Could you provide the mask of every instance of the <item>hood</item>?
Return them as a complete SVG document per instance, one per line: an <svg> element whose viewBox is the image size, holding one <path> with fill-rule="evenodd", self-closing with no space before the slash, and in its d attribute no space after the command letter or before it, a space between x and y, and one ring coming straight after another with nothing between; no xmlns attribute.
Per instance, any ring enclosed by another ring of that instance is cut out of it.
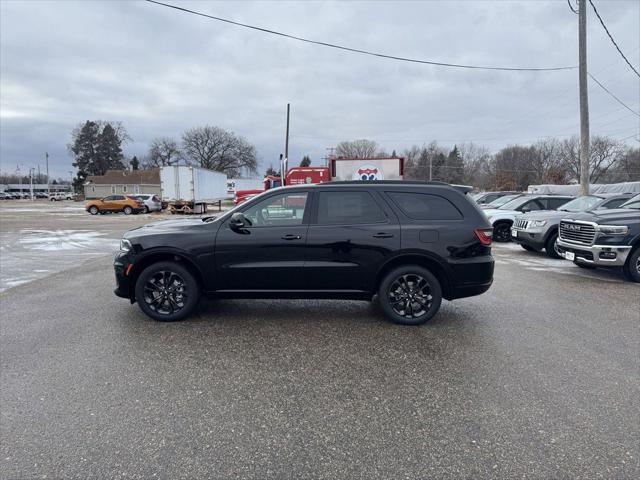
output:
<svg viewBox="0 0 640 480"><path fill-rule="evenodd" d="M495 209L486 209L482 212L488 217L489 217L501 215L519 215L522 213L520 212L515 210Z"/></svg>
<svg viewBox="0 0 640 480"><path fill-rule="evenodd" d="M633 219L640 220L640 210L633 209L621 208L622 209L599 210L591 212L584 212L580 213L576 212L566 212L562 219L579 220L593 222L600 224L614 224L617 222L624 222Z"/></svg>
<svg viewBox="0 0 640 480"><path fill-rule="evenodd" d="M179 219L165 220L152 223L130 230L124 234L124 238L128 238L146 235L160 234L167 232L175 233L183 231L192 231L206 226L211 224L211 222L204 222L202 218L183 218ZM214 217L204 217L207 218L216 218Z"/></svg>
<svg viewBox="0 0 640 480"><path fill-rule="evenodd" d="M537 211L519 215L519 219L524 220L544 220L557 219L559 220L568 216L573 215L580 212L557 211L553 210L546 210L542 211Z"/></svg>

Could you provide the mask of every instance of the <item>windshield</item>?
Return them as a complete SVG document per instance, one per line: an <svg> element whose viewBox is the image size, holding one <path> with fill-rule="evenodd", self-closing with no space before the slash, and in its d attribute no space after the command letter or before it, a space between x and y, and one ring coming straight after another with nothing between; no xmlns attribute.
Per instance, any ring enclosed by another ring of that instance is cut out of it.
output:
<svg viewBox="0 0 640 480"><path fill-rule="evenodd" d="M602 199L601 197L593 196L583 196L570 201L557 210L564 211L571 211L575 212L582 211L586 211L590 209L601 201Z"/></svg>
<svg viewBox="0 0 640 480"><path fill-rule="evenodd" d="M637 195L631 198L631 199L620 206L620 208L631 209L636 209L640 210L640 195Z"/></svg>
<svg viewBox="0 0 640 480"><path fill-rule="evenodd" d="M521 196L508 202L499 207L500 209L507 210L515 210L531 199L529 196Z"/></svg>
<svg viewBox="0 0 640 480"><path fill-rule="evenodd" d="M512 200L517 198L521 196L522 195L507 195L498 198L488 204L487 205L493 208L497 208Z"/></svg>

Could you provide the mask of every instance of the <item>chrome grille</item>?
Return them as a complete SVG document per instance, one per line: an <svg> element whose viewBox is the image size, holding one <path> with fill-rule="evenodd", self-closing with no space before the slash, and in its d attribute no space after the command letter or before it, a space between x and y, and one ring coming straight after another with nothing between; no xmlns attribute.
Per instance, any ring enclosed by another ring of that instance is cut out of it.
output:
<svg viewBox="0 0 640 480"><path fill-rule="evenodd" d="M517 229L526 229L528 225L528 221L526 220L520 219L516 219L514 223L514 227Z"/></svg>
<svg viewBox="0 0 640 480"><path fill-rule="evenodd" d="M585 245L592 245L595 238L595 227L589 224L564 221L560 221L559 236L562 240L573 243Z"/></svg>

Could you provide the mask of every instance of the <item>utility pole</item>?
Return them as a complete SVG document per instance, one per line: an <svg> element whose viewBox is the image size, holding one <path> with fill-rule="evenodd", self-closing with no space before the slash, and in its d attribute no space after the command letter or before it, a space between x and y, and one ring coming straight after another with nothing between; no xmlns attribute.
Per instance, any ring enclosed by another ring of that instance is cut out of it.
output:
<svg viewBox="0 0 640 480"><path fill-rule="evenodd" d="M50 196L50 190L49 171L49 167L48 160L49 156L48 152L45 152L46 167L47 183L47 195Z"/></svg>
<svg viewBox="0 0 640 480"><path fill-rule="evenodd" d="M288 161L289 139L289 135L290 113L290 105L288 102L287 107L286 132L285 149L284 159L281 166L281 181L283 187L285 184L286 171L288 167Z"/></svg>
<svg viewBox="0 0 640 480"><path fill-rule="evenodd" d="M18 164L16 167L16 173L19 179L19 182L20 194L22 198L22 178L20 174L20 169Z"/></svg>
<svg viewBox="0 0 640 480"><path fill-rule="evenodd" d="M580 134L581 138L580 159L580 175L581 195L588 195L590 183L589 166L589 148L590 144L589 125L588 96L587 71L587 52L586 29L587 7L587 0L579 0L579 88L580 110Z"/></svg>
<svg viewBox="0 0 640 480"><path fill-rule="evenodd" d="M29 170L30 184L30 194L32 202L34 200L33 185L33 173L35 169L32 166Z"/></svg>

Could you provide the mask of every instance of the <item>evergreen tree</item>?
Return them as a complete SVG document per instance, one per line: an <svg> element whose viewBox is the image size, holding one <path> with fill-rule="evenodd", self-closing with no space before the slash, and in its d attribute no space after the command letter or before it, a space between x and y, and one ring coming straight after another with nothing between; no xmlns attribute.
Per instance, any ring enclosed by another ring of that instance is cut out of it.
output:
<svg viewBox="0 0 640 480"><path fill-rule="evenodd" d="M280 172L275 170L273 166L274 165L270 165L265 174L265 176L279 176L280 174Z"/></svg>
<svg viewBox="0 0 640 480"><path fill-rule="evenodd" d="M456 144L449 154L447 158L445 167L443 174L443 180L449 183L456 184L462 183L463 176L464 172L463 166L463 161Z"/></svg>
<svg viewBox="0 0 640 480"><path fill-rule="evenodd" d="M132 156L134 157L129 162L133 171L138 170L140 166L140 163L136 156Z"/></svg>
<svg viewBox="0 0 640 480"><path fill-rule="evenodd" d="M300 163L300 167L309 167L311 164L311 160L309 156L307 155L305 155L301 161Z"/></svg>
<svg viewBox="0 0 640 480"><path fill-rule="evenodd" d="M96 168L97 172L93 175L104 175L107 170L120 169L126 168L123 162L122 142L115 130L111 125L107 123L102 130L98 137L98 144L96 150L97 155Z"/></svg>
<svg viewBox="0 0 640 480"><path fill-rule="evenodd" d="M75 158L75 162L71 164L78 169L77 175L73 180L73 186L76 191L81 191L87 176L95 174L96 152L100 130L99 126L96 122L90 121L86 121L82 126L77 128L72 134L74 141L69 147Z"/></svg>

